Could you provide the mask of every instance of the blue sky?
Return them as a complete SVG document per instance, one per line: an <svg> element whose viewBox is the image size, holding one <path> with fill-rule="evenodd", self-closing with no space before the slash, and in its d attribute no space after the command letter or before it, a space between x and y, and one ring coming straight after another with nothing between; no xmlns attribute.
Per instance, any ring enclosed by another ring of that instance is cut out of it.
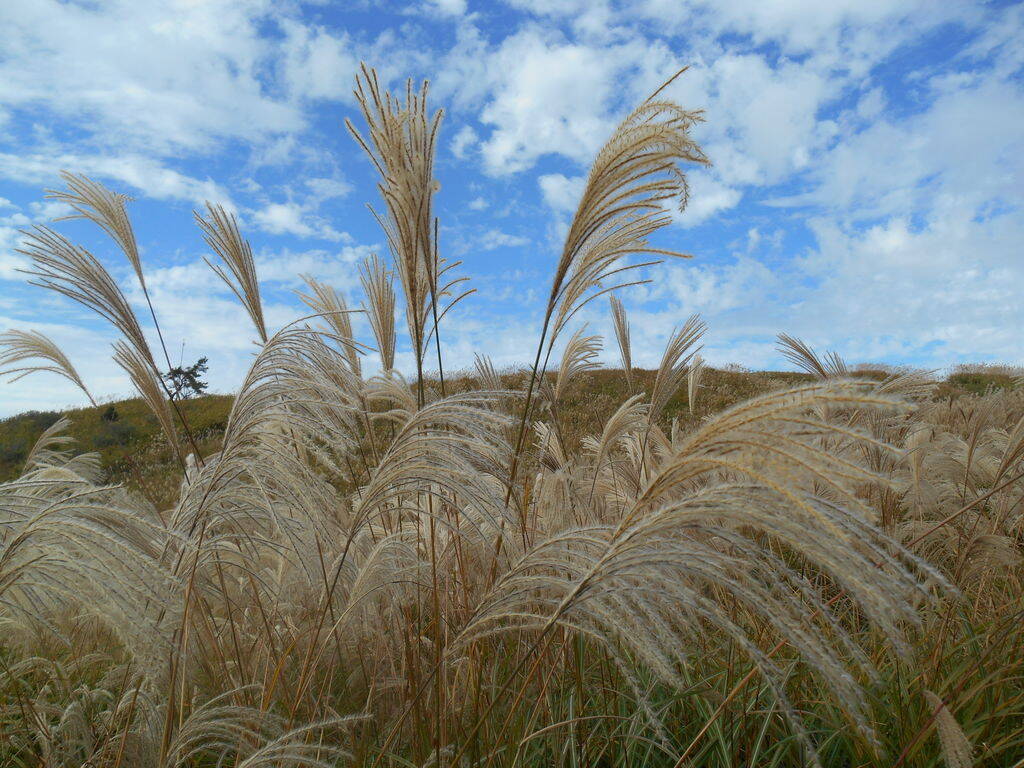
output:
<svg viewBox="0 0 1024 768"><path fill-rule="evenodd" d="M359 60L378 66L388 84L400 88L406 76L431 79L433 103L446 109L437 161L443 254L460 259L478 292L447 318L442 334L451 366L468 365L477 350L501 365L527 361L538 332L541 301L590 159L628 109L682 66L691 67L667 92L682 105L707 111L697 135L715 166L691 172L691 206L664 232L660 243L695 256L648 270L649 285L623 292L633 326L635 362L652 367L670 330L696 311L711 325L705 353L710 363L784 368L774 346L775 333L788 332L854 361L890 362L940 368L967 361L1024 362L1024 79L1024 7L1018 4L884 0L548 0L313 3L209 0L93 2L7 0L0 11L0 327L36 328L60 341L93 391L106 396L128 394L129 382L110 361L111 332L74 304L24 284L17 230L63 213L41 191L58 185L61 168L85 173L135 197L131 210L156 305L175 357L209 357L212 388L228 392L240 381L256 347L243 311L202 262L205 249L190 213L208 199L233 207L256 251L269 325L277 327L301 315L294 293L304 272L331 283L358 303L356 263L368 253L386 249L365 203L378 203L372 170L342 125L355 114L351 91ZM0 414L78 404L84 399L60 380L42 376L0 386ZM56 225L95 252L138 301L130 268L106 241L81 221ZM611 339L604 305L582 319Z"/></svg>

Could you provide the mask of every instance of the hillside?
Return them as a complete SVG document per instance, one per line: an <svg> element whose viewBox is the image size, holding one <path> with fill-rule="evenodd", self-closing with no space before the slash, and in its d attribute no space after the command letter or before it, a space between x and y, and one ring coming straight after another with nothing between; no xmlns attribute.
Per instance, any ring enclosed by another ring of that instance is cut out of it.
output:
<svg viewBox="0 0 1024 768"><path fill-rule="evenodd" d="M98 452L110 482L121 482L141 490L136 468L146 466L148 493L162 496L153 471L173 485L177 483L176 469L156 419L141 399L135 398L64 411L31 411L0 420L0 482L15 478L37 437L63 415L72 422L67 434L74 438L77 452ZM676 418L685 428L700 419L759 394L810 379L810 375L797 372L726 370L708 368L703 375L696 414L690 414L685 389L676 393L666 409L666 423ZM574 443L582 436L595 433L628 394L622 370L604 369L584 375L571 389L565 403L567 416L565 427L568 439ZM215 450L223 433L234 397L228 395L209 395L184 401L180 404L203 453ZM962 366L941 381L936 389L936 398L954 398L1014 387L1014 375L1001 367ZM655 372L636 369L636 386L649 389ZM503 378L511 388L519 385L521 376L507 373ZM856 375L879 379L885 372L865 369ZM455 379L455 386L466 386L470 380L465 376Z"/></svg>
<svg viewBox="0 0 1024 768"><path fill-rule="evenodd" d="M75 452L98 452L109 482L123 482L139 488L137 468L146 465L147 471L166 466L168 475L172 474L171 454L155 417L139 397L90 407L63 411L32 411L0 420L0 482L12 479L19 473L26 457L41 433L64 415L71 422L66 434L75 439ZM215 448L223 432L233 399L226 395L210 395L182 402L181 407L204 453ZM146 481L146 486L153 486L155 481L151 478Z"/></svg>

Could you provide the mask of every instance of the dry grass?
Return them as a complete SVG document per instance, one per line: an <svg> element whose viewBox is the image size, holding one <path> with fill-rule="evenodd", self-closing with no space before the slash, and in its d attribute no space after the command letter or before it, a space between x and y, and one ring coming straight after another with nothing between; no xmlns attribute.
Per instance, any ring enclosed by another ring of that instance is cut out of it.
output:
<svg viewBox="0 0 1024 768"><path fill-rule="evenodd" d="M313 280L303 301L321 318L272 332L264 326L255 262L235 220L215 207L199 223L223 265L213 269L232 287L253 322L260 348L214 446L188 427L186 405L168 397L134 311L100 262L50 229L26 234L37 282L91 307L123 334L115 353L159 423L166 448L181 461L165 493L145 492L147 467L138 465L138 491L103 483L96 458L71 456L57 421L30 452L19 477L0 485L0 759L11 765L79 766L738 765L1013 764L1024 747L1020 604L1021 497L1024 490L1024 397L1014 388L953 401L933 398L934 380L910 370L856 377L841 359L784 336L781 343L806 374L754 375L706 369L698 356L706 326L695 316L673 333L656 372L632 370L626 309L611 302L623 372L598 370L599 339L571 326L579 309L625 281L638 256L666 254L648 239L668 222L663 206L687 201L680 162L707 162L688 133L700 116L652 96L624 120L598 155L555 272L532 367L501 374L483 357L472 373L444 376L440 322L460 294L438 249L432 157L441 115L428 111L426 86L394 99L365 68L356 87L369 134L354 133L381 173L382 221L400 287L418 378L409 382L393 368L397 335L392 271L375 256L361 267L367 312L385 367L365 376L344 299ZM145 283L122 197L83 177L69 175L61 198L112 235ZM68 376L73 367L48 346L40 356ZM439 379L424 376L430 343L438 354Z"/></svg>

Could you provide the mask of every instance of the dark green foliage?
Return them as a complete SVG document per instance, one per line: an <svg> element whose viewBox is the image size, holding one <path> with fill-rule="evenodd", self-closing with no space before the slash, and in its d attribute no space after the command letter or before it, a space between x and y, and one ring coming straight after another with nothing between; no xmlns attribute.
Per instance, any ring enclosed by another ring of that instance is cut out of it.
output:
<svg viewBox="0 0 1024 768"><path fill-rule="evenodd" d="M114 447L128 447L138 436L138 428L132 424L121 422L111 422L106 425L105 430L101 430L93 440L93 445L99 449Z"/></svg>
<svg viewBox="0 0 1024 768"><path fill-rule="evenodd" d="M145 404L138 398L92 407L69 410L64 414L72 421L67 433L77 441L73 447L76 453L98 451L109 479L116 482L129 479L126 458L143 453L160 438L160 427ZM58 412L26 412L0 421L0 482L18 476L25 458L42 432L61 417ZM218 439L224 428L233 398L221 395L207 395L181 401L180 406L200 440Z"/></svg>
<svg viewBox="0 0 1024 768"><path fill-rule="evenodd" d="M1007 374L997 373L971 372L962 372L950 375L946 383L952 388L968 394L985 394L988 390L1003 389L1011 389L1014 385L1013 378Z"/></svg>
<svg viewBox="0 0 1024 768"><path fill-rule="evenodd" d="M15 475L41 433L54 424L61 417L57 411L30 411L20 415L0 420L0 478L6 479Z"/></svg>
<svg viewBox="0 0 1024 768"><path fill-rule="evenodd" d="M200 378L208 371L208 358L204 356L191 366L176 366L163 376L167 384L173 399L186 399L203 395L209 384Z"/></svg>

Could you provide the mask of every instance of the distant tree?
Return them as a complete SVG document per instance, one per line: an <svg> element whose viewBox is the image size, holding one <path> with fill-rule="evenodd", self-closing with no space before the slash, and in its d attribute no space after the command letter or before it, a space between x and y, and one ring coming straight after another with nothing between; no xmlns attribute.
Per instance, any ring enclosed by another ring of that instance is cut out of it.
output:
<svg viewBox="0 0 1024 768"><path fill-rule="evenodd" d="M101 419L108 422L115 422L119 419L119 415L114 405L109 405L101 414Z"/></svg>
<svg viewBox="0 0 1024 768"><path fill-rule="evenodd" d="M185 399L203 394L209 385L201 378L208 369L208 358L204 356L191 366L184 367L180 365L171 369L164 377L170 390L172 399Z"/></svg>

